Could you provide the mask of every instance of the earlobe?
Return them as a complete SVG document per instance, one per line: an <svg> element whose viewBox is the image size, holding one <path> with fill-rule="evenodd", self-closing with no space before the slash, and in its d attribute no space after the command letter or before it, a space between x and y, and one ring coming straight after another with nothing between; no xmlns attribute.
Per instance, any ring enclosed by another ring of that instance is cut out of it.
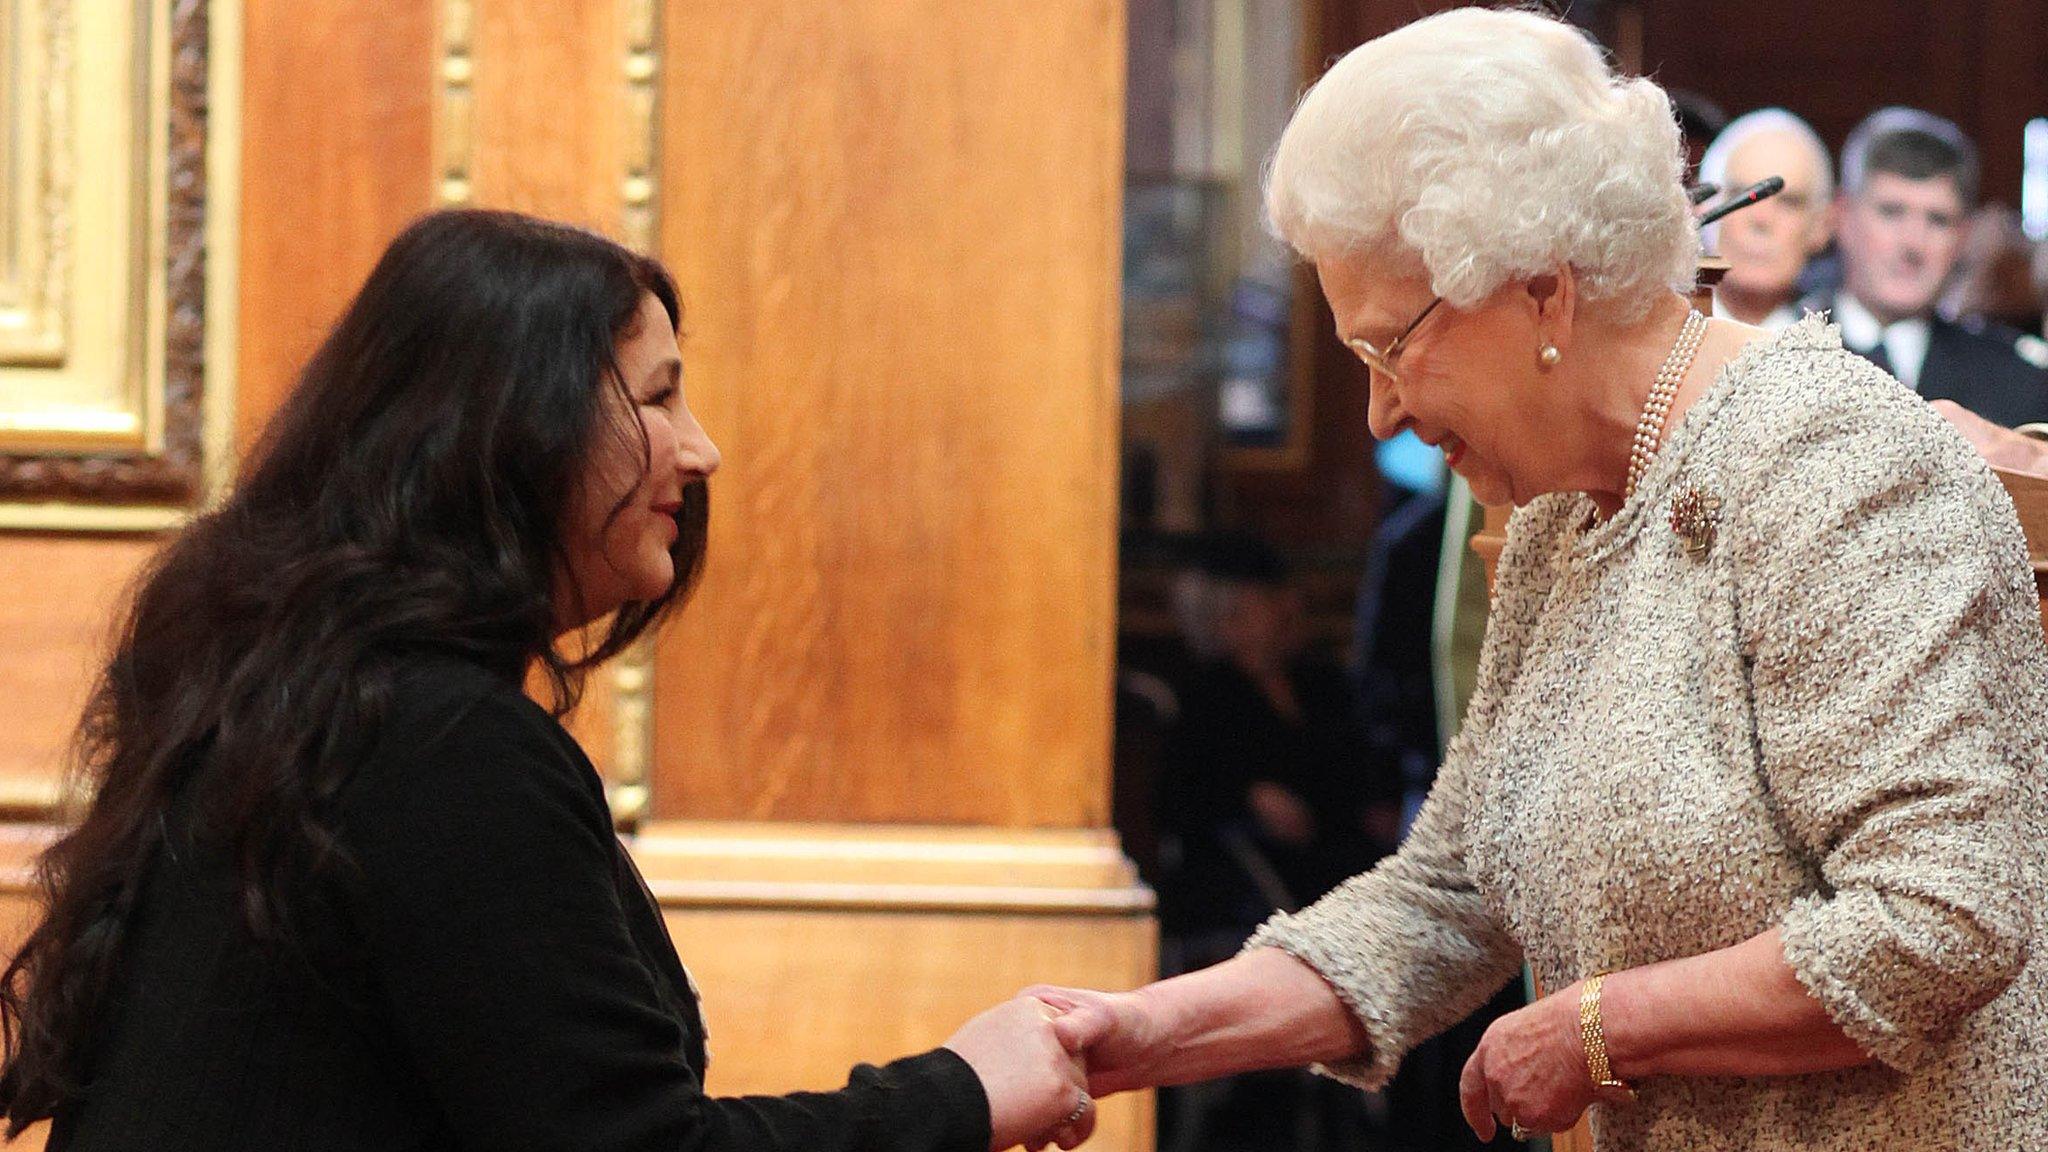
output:
<svg viewBox="0 0 2048 1152"><path fill-rule="evenodd" d="M1527 292L1533 304L1538 337L1537 364L1540 370L1548 372L1559 364L1568 341L1573 309L1573 286L1570 269L1566 268L1556 273L1549 273L1531 277L1527 282Z"/></svg>

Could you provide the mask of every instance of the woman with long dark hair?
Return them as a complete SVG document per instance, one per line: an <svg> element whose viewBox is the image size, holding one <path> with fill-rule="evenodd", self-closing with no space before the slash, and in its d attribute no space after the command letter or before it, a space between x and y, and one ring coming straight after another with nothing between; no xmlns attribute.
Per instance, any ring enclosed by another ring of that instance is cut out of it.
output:
<svg viewBox="0 0 2048 1152"><path fill-rule="evenodd" d="M42 857L45 914L0 981L0 1104L10 1131L53 1117L52 1149L957 1149L973 1152L1087 1126L1083 1079L1041 1002L1017 999L971 1020L942 1050L856 1071L840 1092L719 1100L704 1095L705 1037L693 990L653 903L611 830L598 775L555 719L576 702L584 675L658 624L703 566L708 480L720 457L682 400L676 288L660 265L589 233L507 213L457 210L426 217L397 238L307 368L230 498L171 542L142 577L78 731L78 761L94 794L81 822ZM552 714L521 691L536 672L549 689Z"/></svg>

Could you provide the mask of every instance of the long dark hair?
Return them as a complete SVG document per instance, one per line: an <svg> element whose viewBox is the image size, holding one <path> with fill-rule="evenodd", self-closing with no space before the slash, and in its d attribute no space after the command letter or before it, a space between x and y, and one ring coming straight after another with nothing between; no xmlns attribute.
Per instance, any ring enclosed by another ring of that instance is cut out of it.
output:
<svg viewBox="0 0 2048 1152"><path fill-rule="evenodd" d="M108 662L90 697L75 737L74 758L94 796L80 823L45 853L38 868L46 914L0 978L0 1016L6 1047L0 1098L10 1137L82 1092L134 909L175 800L195 835L222 848L237 869L240 916L257 940L290 939L295 883L343 858L325 818L391 699L401 662L424 653L453 654L516 680L540 669L558 715L576 703L585 671L629 646L688 591L702 565L708 499L702 482L685 491L672 586L659 600L629 603L567 653L557 650L556 600L582 602L564 553L563 522L600 436L647 444L614 358L648 292L679 322L675 284L659 264L588 232L509 213L462 210L425 216L394 240L269 426L232 496L169 543L137 581Z"/></svg>

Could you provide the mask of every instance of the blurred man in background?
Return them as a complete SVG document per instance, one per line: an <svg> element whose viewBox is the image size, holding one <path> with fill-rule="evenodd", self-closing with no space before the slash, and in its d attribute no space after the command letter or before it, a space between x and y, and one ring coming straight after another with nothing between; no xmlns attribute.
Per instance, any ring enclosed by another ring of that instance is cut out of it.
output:
<svg viewBox="0 0 2048 1152"><path fill-rule="evenodd" d="M1953 123L1919 110L1894 107L1875 112L1852 132L1842 154L1842 188L1836 202L1836 237L1842 261L1843 287L1831 298L1811 298L1807 307L1830 310L1847 345L1929 399L1949 399L1997 424L2012 426L2048 419L2048 348L2039 340L1979 319L1956 324L1940 317L1935 305L1962 253L1966 222L1979 190L1975 147Z"/></svg>

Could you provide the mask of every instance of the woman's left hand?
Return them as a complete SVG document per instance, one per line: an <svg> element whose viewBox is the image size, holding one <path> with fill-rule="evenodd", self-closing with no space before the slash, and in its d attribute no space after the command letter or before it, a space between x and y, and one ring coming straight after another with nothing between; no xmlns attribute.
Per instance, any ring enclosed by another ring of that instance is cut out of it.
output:
<svg viewBox="0 0 2048 1152"><path fill-rule="evenodd" d="M1528 1133L1564 1131L1572 1127L1590 1104L1604 1097L1593 1088L1581 1046L1578 1011L1580 987L1576 984L1493 1022L1463 1070L1460 1085L1461 1106L1468 1124L1482 1141L1492 1140L1498 1127L1518 1125Z"/></svg>

